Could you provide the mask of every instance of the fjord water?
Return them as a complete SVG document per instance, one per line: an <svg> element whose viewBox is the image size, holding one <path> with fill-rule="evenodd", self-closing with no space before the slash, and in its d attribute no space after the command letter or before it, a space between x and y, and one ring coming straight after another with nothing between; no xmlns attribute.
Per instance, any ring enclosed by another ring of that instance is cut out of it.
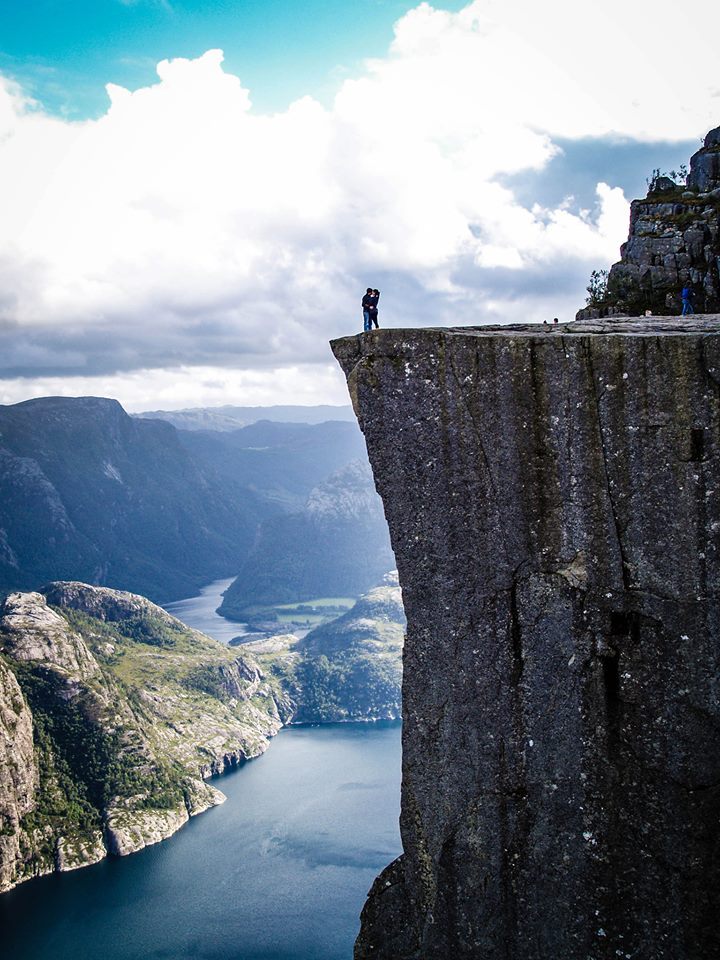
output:
<svg viewBox="0 0 720 960"><path fill-rule="evenodd" d="M0 897L0 957L9 960L349 960L366 893L379 870L398 855L400 729L398 725L340 724L285 729L273 740L265 756L214 782L229 797L226 803L194 818L171 839L126 858L112 858L76 872L33 880Z"/></svg>
<svg viewBox="0 0 720 960"><path fill-rule="evenodd" d="M195 818L170 839L126 858L112 858L72 873L38 878L0 897L0 959L5 960L349 960L366 894L377 873L399 853L400 727L396 724L336 724L319 727L291 727L280 732L264 755L214 782L228 796L226 803ZM218 581L171 611L192 626L226 643L228 622L214 614L228 581ZM243 630L235 623L233 637Z"/></svg>
<svg viewBox="0 0 720 960"><path fill-rule="evenodd" d="M212 581L203 588L198 596L172 602L165 605L166 610L189 626L206 634L223 643L227 643L232 639L247 633L247 628L245 624L234 622L219 616L216 611L222 601L223 594L235 578Z"/></svg>

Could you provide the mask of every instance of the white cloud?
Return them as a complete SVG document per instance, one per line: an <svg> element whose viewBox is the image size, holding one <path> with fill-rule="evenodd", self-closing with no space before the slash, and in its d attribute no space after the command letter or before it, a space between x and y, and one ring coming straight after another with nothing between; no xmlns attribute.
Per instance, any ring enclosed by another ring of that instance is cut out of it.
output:
<svg viewBox="0 0 720 960"><path fill-rule="evenodd" d="M381 319L392 325L532 319L574 311L583 295L582 275L615 259L627 229L627 201L613 184L599 184L593 212L522 205L497 176L542 169L557 151L554 140L611 135L641 139L681 139L699 135L716 122L714 38L720 25L719 8L691 0L683 8L684 24L703 23L692 35L692 89L665 65L676 9L667 2L607 0L602 9L567 0L479 0L455 14L422 4L399 21L390 51L367 63L362 76L344 81L330 109L306 97L275 116L256 115L240 79L224 72L219 50L194 60L164 60L158 67L159 83L133 92L109 85L110 107L101 119L74 124L47 116L10 81L0 79L0 329L5 344L0 364L7 377L86 377L109 392L153 383L161 395L173 378L192 394L192 370L228 369L217 378L231 390L251 390L250 382L226 371L256 371L270 391L278 370L327 363L327 338L357 330L358 298L369 282L383 287ZM336 398L337 382L319 381ZM246 395L217 398L248 403ZM182 376L158 371L183 368Z"/></svg>
<svg viewBox="0 0 720 960"><path fill-rule="evenodd" d="M153 409L178 409L189 406L218 406L242 398L243 404L262 406L280 404L316 405L325 403L348 404L347 389L334 363L288 366L270 370L244 370L194 366L165 369L138 370L105 377L59 376L34 378L31 382L23 378L0 380L0 404L10 404L42 396L110 396L120 401L127 411L136 412Z"/></svg>

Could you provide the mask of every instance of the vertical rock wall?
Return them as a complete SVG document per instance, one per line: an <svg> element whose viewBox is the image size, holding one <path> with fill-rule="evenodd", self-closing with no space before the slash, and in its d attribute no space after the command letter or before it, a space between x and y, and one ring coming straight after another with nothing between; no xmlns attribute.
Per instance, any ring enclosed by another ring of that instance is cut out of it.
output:
<svg viewBox="0 0 720 960"><path fill-rule="evenodd" d="M30 710L15 676L0 659L0 893L13 886L22 871L25 840L21 826L22 820L34 807L39 774L34 753L32 718Z"/></svg>
<svg viewBox="0 0 720 960"><path fill-rule="evenodd" d="M381 331L332 343L345 372L390 527L408 621L404 663L402 830L404 854L377 879L365 907L356 958L528 960L696 960L719 955L720 712L718 600L720 517L720 317L691 322L667 319L581 323L550 331L536 327Z"/></svg>
<svg viewBox="0 0 720 960"><path fill-rule="evenodd" d="M621 259L610 268L606 295L603 302L580 310L577 319L618 314L642 315L648 309L655 313L680 313L682 288L690 287L695 311L711 313L720 310L720 126L708 133L700 150L690 158L690 170L686 185L678 185L666 176L654 178L646 199L632 200L628 241L620 249Z"/></svg>

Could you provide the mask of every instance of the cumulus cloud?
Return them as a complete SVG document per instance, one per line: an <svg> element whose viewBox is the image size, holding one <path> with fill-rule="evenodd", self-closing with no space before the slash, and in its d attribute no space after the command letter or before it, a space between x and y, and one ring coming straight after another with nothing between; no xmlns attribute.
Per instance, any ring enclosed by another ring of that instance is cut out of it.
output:
<svg viewBox="0 0 720 960"><path fill-rule="evenodd" d="M303 97L281 113L258 116L240 79L223 71L221 51L159 63L157 84L131 92L109 84L110 107L97 121L69 122L48 116L9 80L0 78L0 307L0 370L6 399L55 383L103 385L92 392L145 393L149 384L173 406L197 396L192 379L242 393L216 400L266 402L265 388L285 403L300 389L305 365L317 388L337 401L338 380L328 360L326 339L357 329L358 297L369 283L382 287L381 320L391 325L529 320L575 312L590 268L611 263L627 230L628 203L616 184L599 183L592 210L522 204L501 178L543 169L559 151L555 141L608 136L655 140L695 138L718 121L713 45L720 13L702 0L687 0L684 21L704 23L693 39L692 91L681 85L657 50L666 49L674 8L666 2L608 0L589 26L587 6L566 0L477 0L456 14L420 4L397 23L391 48L342 85L330 107Z"/></svg>

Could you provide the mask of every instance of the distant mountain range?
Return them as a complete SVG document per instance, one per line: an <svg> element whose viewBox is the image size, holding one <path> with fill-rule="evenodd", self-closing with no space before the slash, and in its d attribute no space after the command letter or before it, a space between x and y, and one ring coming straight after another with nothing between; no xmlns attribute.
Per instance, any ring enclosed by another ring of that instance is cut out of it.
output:
<svg viewBox="0 0 720 960"><path fill-rule="evenodd" d="M235 580L226 592L219 613L232 619L251 622L258 618L257 607L323 597L356 597L377 583L386 571L395 565L381 501L375 490L370 466L363 458L346 465L312 490L301 510L290 515L272 518L262 524L258 539Z"/></svg>
<svg viewBox="0 0 720 960"><path fill-rule="evenodd" d="M333 594L356 596L394 565L381 508L366 463L365 443L354 419L315 423L288 423L266 420L232 430L179 430L163 420L128 416L117 401L100 398L43 398L0 408L0 596L12 590L36 589L48 580L77 580L129 590L161 602L195 594L207 581L242 573L267 603ZM320 416L316 408L278 408L307 416ZM245 588L237 599L244 604L253 599Z"/></svg>
<svg viewBox="0 0 720 960"><path fill-rule="evenodd" d="M310 406L300 406L296 405L247 407L226 405L208 408L201 407L170 411L150 411L134 414L137 418L166 420L179 429L194 431L198 430L233 431L261 420L279 421L285 423L317 424L332 420L355 421L352 409L349 405L339 406L326 405Z"/></svg>
<svg viewBox="0 0 720 960"><path fill-rule="evenodd" d="M273 503L284 510L302 509L311 490L332 474L354 460L366 461L364 440L355 421L331 421L318 424L284 423L265 420L230 432L208 431L179 431L180 441L198 463L204 464L230 483L239 483L265 501Z"/></svg>
<svg viewBox="0 0 720 960"><path fill-rule="evenodd" d="M76 579L119 587L162 600L190 594L206 581L233 573L253 540L263 511L258 498L239 484L231 485L197 462L183 445L176 430L168 423L130 418L117 401L99 398L43 398L0 408L0 591L34 588L51 579Z"/></svg>

